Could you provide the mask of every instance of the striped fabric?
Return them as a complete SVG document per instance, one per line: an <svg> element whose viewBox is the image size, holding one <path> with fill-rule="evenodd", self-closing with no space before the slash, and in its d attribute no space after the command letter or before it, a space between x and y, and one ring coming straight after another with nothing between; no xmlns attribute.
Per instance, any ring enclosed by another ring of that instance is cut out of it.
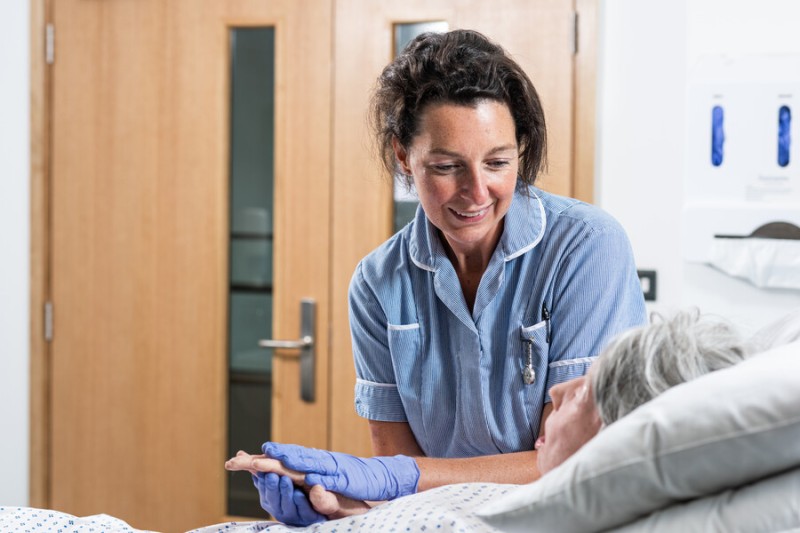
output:
<svg viewBox="0 0 800 533"><path fill-rule="evenodd" d="M445 253L436 231L420 208L412 222L359 263L350 284L350 318L357 377L355 406L358 414L372 420L408 422L422 450L430 457L463 457L531 450L538 433L542 408L549 399L547 392L551 386L584 374L607 341L620 331L646 323L645 307L628 239L620 225L600 209L572 199L552 195L534 188L530 198L517 193L505 218L504 232L480 283L472 314L468 309L454 269ZM526 385L521 375L530 357L536 380ZM545 322L543 307L549 311L549 324Z"/></svg>

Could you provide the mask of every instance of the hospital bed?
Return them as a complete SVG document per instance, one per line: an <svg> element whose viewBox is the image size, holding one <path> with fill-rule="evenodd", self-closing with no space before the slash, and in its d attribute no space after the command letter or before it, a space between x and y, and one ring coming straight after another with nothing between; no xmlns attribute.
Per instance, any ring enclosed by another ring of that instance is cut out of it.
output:
<svg viewBox="0 0 800 533"><path fill-rule="evenodd" d="M470 483L451 485L388 502L363 515L309 526L306 531L390 530L416 532L497 531L588 532L592 531L701 532L715 531L766 532L800 529L800 340L754 356L736 366L710 374L671 389L605 429L567 461L535 483L521 486ZM0 531L48 531L58 519L64 531L87 531L79 528L91 522L96 531L139 531L119 520L105 516L78 518L53 511L0 507ZM304 530L266 522L216 524L196 531L206 533L221 531L293 531Z"/></svg>

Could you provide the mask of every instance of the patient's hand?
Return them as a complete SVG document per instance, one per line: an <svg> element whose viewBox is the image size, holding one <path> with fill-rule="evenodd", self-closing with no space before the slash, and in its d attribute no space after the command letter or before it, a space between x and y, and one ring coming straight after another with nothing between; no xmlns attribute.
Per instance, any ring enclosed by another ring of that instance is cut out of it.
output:
<svg viewBox="0 0 800 533"><path fill-rule="evenodd" d="M316 511L332 519L364 513L371 508L366 502L349 498L326 490L322 486L317 485L310 488L306 486L303 473L284 467L280 461L268 457L262 454L256 455L251 455L243 451L239 451L236 456L225 462L225 469L231 471L247 471L253 474L257 472L270 472L289 477L295 485L302 487L308 492L310 502Z"/></svg>

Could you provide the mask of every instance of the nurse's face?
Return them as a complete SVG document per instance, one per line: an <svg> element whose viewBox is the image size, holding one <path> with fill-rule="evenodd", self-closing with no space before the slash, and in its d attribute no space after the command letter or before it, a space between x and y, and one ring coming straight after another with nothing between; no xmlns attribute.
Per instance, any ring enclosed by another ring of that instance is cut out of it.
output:
<svg viewBox="0 0 800 533"><path fill-rule="evenodd" d="M431 223L439 229L453 251L457 253L483 252L490 255L502 233L502 221L511 203L516 185L519 157L513 117L505 104L490 100L483 100L471 106L448 103L434 104L425 107L418 124L418 133L406 149L395 142L394 147L397 158L405 173L411 175L422 207Z"/></svg>
<svg viewBox="0 0 800 533"><path fill-rule="evenodd" d="M550 389L553 410L545 422L544 434L536 441L538 470L543 474L559 465L597 434L601 426L601 422L594 401L589 378L583 376L555 386Z"/></svg>

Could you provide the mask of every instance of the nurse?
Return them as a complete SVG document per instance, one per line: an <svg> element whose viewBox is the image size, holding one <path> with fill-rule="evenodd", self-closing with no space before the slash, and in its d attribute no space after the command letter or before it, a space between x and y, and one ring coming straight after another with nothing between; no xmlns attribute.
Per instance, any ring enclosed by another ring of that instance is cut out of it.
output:
<svg viewBox="0 0 800 533"><path fill-rule="evenodd" d="M646 323L646 312L629 241L619 223L596 207L540 190L533 184L545 165L546 131L542 106L531 80L503 49L473 30L421 35L381 72L373 98L372 119L385 168L415 191L421 203L412 222L359 262L350 285L349 304L356 372L355 408L369 421L375 458L362 458L272 442L264 444L264 453L308 474L306 480L359 500L385 500L447 484L471 481L526 483L539 477L534 445L551 410L550 388L584 374L610 338L624 330ZM255 479L264 508L282 522L302 524L318 519L303 492L276 474L259 474Z"/></svg>

